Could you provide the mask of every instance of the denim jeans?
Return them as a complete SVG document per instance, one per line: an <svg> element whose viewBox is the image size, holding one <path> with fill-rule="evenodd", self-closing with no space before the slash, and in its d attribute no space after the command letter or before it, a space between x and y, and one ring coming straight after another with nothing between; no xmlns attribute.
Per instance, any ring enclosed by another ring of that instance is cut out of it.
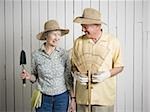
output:
<svg viewBox="0 0 150 112"><path fill-rule="evenodd" d="M54 95L54 96L42 94L42 103L41 107L38 108L37 107L36 112L67 112L68 108L69 100L69 96L68 91L67 91L63 93L58 95Z"/></svg>

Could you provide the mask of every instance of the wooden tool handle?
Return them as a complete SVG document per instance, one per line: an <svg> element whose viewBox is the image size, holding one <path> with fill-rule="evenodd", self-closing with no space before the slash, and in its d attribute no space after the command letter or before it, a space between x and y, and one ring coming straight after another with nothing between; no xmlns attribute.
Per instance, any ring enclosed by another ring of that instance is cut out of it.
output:
<svg viewBox="0 0 150 112"><path fill-rule="evenodd" d="M26 79L22 79L23 86L25 87L26 85ZM22 73L25 68L23 64L22 65Z"/></svg>
<svg viewBox="0 0 150 112"><path fill-rule="evenodd" d="M87 71L88 77L88 112L91 112L91 71L89 71L91 70Z"/></svg>

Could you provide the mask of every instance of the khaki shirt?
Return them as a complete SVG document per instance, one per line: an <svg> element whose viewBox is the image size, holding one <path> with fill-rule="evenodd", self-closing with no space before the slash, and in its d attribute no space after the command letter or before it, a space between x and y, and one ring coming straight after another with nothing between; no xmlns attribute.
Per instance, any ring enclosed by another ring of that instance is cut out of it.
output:
<svg viewBox="0 0 150 112"><path fill-rule="evenodd" d="M119 41L118 40L118 39L109 34L105 33L102 33L102 35L100 39L95 43L90 39L89 39L84 35L83 35L76 39L72 52L72 57L71 59L72 63L73 71L77 71L76 70L82 73L85 73L90 70L92 73L96 73L96 72L109 70L115 67L119 67L123 66L122 61L122 55ZM94 105L112 105L114 104L116 88L116 76L109 78L104 81L100 83L92 84L91 95L91 104ZM77 104L88 104L88 90L86 85L81 85L80 82L77 81L76 86L76 96Z"/></svg>

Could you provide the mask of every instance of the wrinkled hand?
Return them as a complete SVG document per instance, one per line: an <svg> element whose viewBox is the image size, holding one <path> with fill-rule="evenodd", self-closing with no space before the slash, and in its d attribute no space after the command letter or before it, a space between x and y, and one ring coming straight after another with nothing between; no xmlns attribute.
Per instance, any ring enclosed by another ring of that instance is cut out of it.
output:
<svg viewBox="0 0 150 112"><path fill-rule="evenodd" d="M102 82L106 79L110 77L111 75L110 71L103 71L96 73L92 74L92 82L97 83L98 82Z"/></svg>
<svg viewBox="0 0 150 112"><path fill-rule="evenodd" d="M86 85L88 81L88 77L84 74L82 74L79 72L75 72L73 73L72 71L72 76L77 80L83 85Z"/></svg>
<svg viewBox="0 0 150 112"><path fill-rule="evenodd" d="M30 80L31 79L31 75L24 69L20 75L21 79L25 79Z"/></svg>
<svg viewBox="0 0 150 112"><path fill-rule="evenodd" d="M71 100L69 107L69 112L76 112L76 103L74 98L73 100Z"/></svg>

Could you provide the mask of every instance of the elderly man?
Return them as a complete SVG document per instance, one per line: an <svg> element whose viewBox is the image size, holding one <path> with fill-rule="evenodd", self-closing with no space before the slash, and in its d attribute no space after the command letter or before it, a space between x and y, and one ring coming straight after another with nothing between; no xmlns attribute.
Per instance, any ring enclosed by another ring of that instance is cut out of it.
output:
<svg viewBox="0 0 150 112"><path fill-rule="evenodd" d="M74 46L72 50L72 55L71 59L72 65L72 74L77 81L76 82L75 89L77 108L77 112L113 112L114 110L115 95L116 87L115 88L116 82L116 75L122 71L123 69L122 56L120 44L117 38L107 33L104 33L101 27L105 23L101 21L101 16L100 12L92 8L85 8L81 17L76 17L74 20L75 23L80 23L84 34L75 40ZM89 110L89 106L90 104L90 108Z"/></svg>

